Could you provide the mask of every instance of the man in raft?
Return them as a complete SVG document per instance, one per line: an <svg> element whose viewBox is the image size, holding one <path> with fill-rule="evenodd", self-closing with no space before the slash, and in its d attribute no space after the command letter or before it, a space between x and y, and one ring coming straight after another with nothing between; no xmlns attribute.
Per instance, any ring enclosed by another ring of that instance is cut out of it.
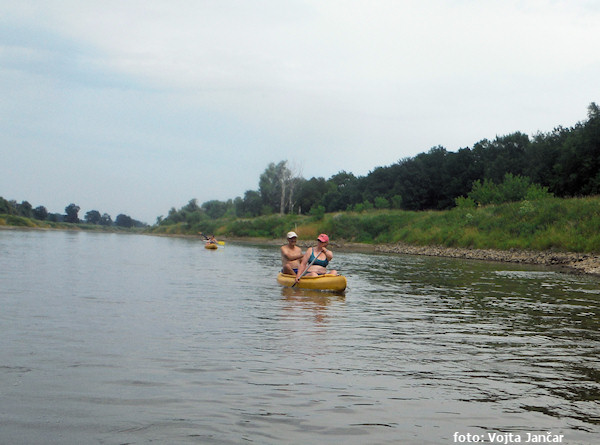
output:
<svg viewBox="0 0 600 445"><path fill-rule="evenodd" d="M296 275L300 264L300 260L301 260L303 256L301 248L296 245L297 239L297 235L294 231L287 232L287 238L288 244L281 246L282 269L282 273L292 275Z"/></svg>
<svg viewBox="0 0 600 445"><path fill-rule="evenodd" d="M320 234L317 239L318 245L315 247L308 248L302 259L300 266L296 274L296 282L299 282L301 276L305 276L312 277L326 274L337 275L337 271L335 270L328 271L326 268L333 257L333 255L331 251L327 249L329 238L327 234ZM307 273L303 273L308 266Z"/></svg>

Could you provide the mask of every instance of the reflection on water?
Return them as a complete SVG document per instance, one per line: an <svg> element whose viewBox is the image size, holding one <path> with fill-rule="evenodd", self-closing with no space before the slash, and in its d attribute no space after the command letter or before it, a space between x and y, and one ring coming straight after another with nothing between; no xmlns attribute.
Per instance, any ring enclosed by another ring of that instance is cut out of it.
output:
<svg viewBox="0 0 600 445"><path fill-rule="evenodd" d="M262 443L429 444L454 443L454 434L515 433L525 442L527 433L565 434L563 444L593 444L600 433L600 281L596 278L563 274L550 269L449 259L336 252L334 264L349 280L345 295L280 287L275 281L280 258L276 247L229 244L211 252L198 240L107 234L0 231L0 336L1 443L194 443L213 444Z"/></svg>
<svg viewBox="0 0 600 445"><path fill-rule="evenodd" d="M282 287L281 292L283 298L288 304L283 308L293 313L303 315L308 312L313 314L314 321L320 323L326 322L327 312L328 307L334 304L343 304L345 300L345 295L340 293L311 290L303 290L298 288Z"/></svg>

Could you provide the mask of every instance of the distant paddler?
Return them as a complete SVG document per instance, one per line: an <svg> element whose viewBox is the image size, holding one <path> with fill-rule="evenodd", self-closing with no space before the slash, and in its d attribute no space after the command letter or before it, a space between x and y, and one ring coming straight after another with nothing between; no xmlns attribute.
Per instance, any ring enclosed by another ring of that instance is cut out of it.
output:
<svg viewBox="0 0 600 445"><path fill-rule="evenodd" d="M218 241L217 241L214 235L207 236L202 233L199 234L206 240L205 247L205 248L210 249L217 249L219 245L223 245L226 243Z"/></svg>
<svg viewBox="0 0 600 445"><path fill-rule="evenodd" d="M217 241L214 235L212 235L208 236L201 232L199 232L199 235L206 240L207 244L209 243L212 244L225 245L225 242L223 241Z"/></svg>

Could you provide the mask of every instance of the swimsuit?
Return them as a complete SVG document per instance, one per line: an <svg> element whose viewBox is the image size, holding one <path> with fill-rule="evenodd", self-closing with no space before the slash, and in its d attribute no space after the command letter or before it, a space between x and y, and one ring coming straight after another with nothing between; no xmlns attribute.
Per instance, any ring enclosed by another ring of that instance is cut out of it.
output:
<svg viewBox="0 0 600 445"><path fill-rule="evenodd" d="M313 262L311 263L314 265L325 267L327 267L329 262L326 258L325 260L315 259L314 253L314 249L312 250L311 251L311 255L309 259L309 263ZM314 263L313 261L314 259Z"/></svg>

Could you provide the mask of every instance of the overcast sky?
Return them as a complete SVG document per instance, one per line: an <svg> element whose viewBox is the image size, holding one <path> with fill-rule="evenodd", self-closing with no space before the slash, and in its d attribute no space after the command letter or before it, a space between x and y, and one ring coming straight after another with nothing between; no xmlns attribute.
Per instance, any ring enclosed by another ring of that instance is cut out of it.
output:
<svg viewBox="0 0 600 445"><path fill-rule="evenodd" d="M258 178L270 162L288 161L305 177L329 177L343 170L362 177L376 167L389 165L440 145L452 152L485 139L520 131L531 135L586 120L589 102L600 102L600 2L593 0L414 0L213 0L0 0L0 196L61 213L70 202L81 206L80 219L91 209L110 214L114 220L120 212L148 223L195 198L201 203L212 199L227 200L258 188Z"/></svg>

